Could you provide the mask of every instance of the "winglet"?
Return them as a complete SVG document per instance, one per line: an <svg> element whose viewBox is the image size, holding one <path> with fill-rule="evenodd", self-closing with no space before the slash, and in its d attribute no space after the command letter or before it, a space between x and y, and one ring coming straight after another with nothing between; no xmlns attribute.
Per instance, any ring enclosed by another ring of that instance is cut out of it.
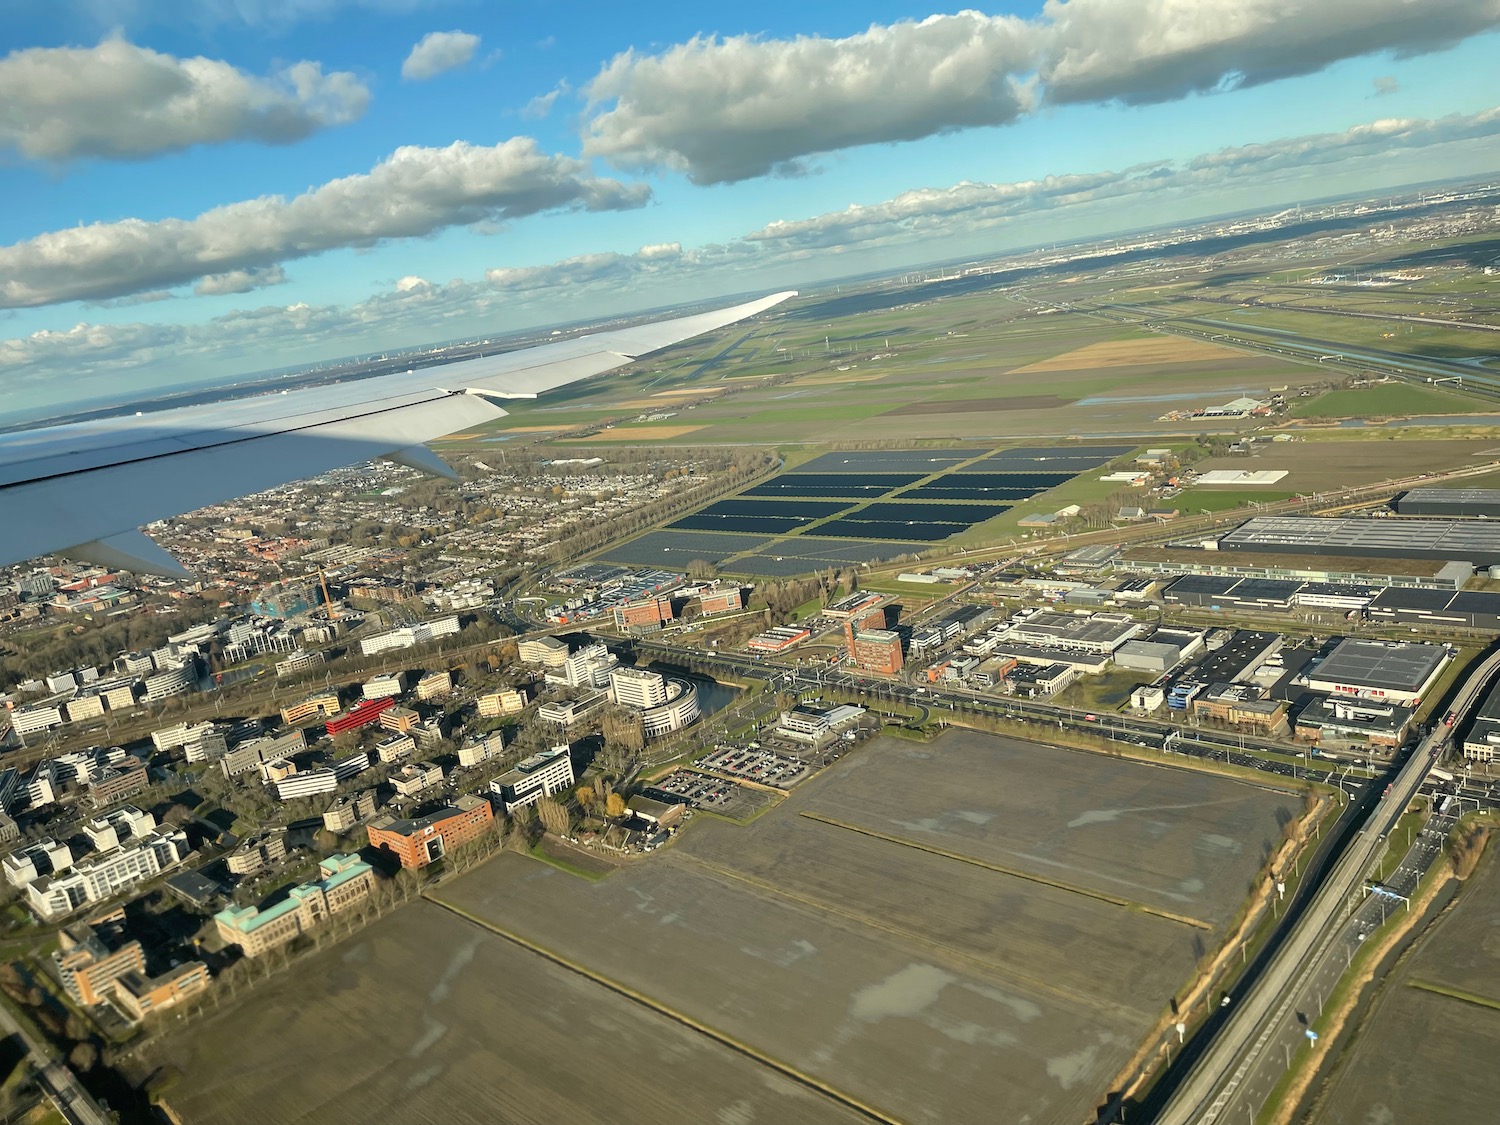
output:
<svg viewBox="0 0 1500 1125"><path fill-rule="evenodd" d="M445 462L425 446L414 445L387 454L385 459L431 476L436 476L456 482L459 479L455 471Z"/></svg>
<svg viewBox="0 0 1500 1125"><path fill-rule="evenodd" d="M115 569L123 569L135 573L146 573L174 579L191 579L195 576L139 529L84 543L58 552L66 557Z"/></svg>

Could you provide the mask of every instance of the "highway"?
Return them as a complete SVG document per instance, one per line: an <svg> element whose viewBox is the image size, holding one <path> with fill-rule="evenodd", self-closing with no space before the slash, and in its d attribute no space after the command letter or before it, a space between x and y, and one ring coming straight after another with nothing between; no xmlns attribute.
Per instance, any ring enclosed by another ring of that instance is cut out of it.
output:
<svg viewBox="0 0 1500 1125"><path fill-rule="evenodd" d="M1213 1125L1218 1122L1252 1121L1260 1107L1253 1100L1271 1092L1264 1079L1267 1057L1274 1065L1276 1048L1285 1046L1289 1033L1307 1043L1303 1022L1311 1018L1302 1007L1309 988L1326 981L1330 956L1335 969L1352 931L1367 924L1371 903L1363 901L1351 916L1351 905L1360 901L1370 867L1383 855L1387 837L1429 774L1453 731L1441 722L1411 754L1365 826L1339 860L1264 973L1239 1003L1154 1120L1157 1125ZM1493 652L1470 672L1450 703L1458 724L1479 699L1500 666L1500 651ZM1288 1047L1282 1067L1294 1056Z"/></svg>
<svg viewBox="0 0 1500 1125"><path fill-rule="evenodd" d="M0 1002L0 1031L17 1037L25 1046L35 1067L38 1084L70 1125L112 1125L114 1118L105 1113L81 1085L69 1067L53 1058L4 1004Z"/></svg>

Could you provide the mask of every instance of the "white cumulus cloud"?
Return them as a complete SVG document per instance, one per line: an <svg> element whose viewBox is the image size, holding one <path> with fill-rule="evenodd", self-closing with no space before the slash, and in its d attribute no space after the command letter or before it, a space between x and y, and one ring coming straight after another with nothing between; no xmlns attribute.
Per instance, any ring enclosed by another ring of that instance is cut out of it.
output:
<svg viewBox="0 0 1500 1125"><path fill-rule="evenodd" d="M401 71L403 78L413 81L427 80L445 72L459 68L470 62L480 43L480 36L460 31L429 32L412 48L402 65Z"/></svg>
<svg viewBox="0 0 1500 1125"><path fill-rule="evenodd" d="M584 88L590 104L583 134L585 152L629 170L672 169L706 185L804 169L806 158L860 145L907 141L969 128L1006 125L1044 105L1086 102L1152 103L1311 73L1344 59L1384 53L1400 57L1437 50L1500 25L1500 0L1049 0L1033 19L968 11L873 27L845 38L700 37L653 54L630 51L614 56Z"/></svg>
<svg viewBox="0 0 1500 1125"><path fill-rule="evenodd" d="M295 197L266 196L218 207L190 219L128 220L66 228L0 248L0 307L31 307L72 300L100 300L183 284L219 274L245 283L280 263L340 248L373 246L386 240L424 236L448 227L513 219L557 209L622 210L644 205L650 189L592 176L580 160L541 152L531 137L516 137L491 147L460 142L441 148L403 146L369 172L331 181ZM233 282L209 282L211 292L244 291L213 287Z"/></svg>
<svg viewBox="0 0 1500 1125"><path fill-rule="evenodd" d="M630 169L664 166L686 172L696 183L718 183L789 170L803 157L853 145L914 139L959 128L1008 123L1027 110L1030 96L1015 74L1028 68L1033 52L1033 29L1015 17L964 13L880 26L842 40L803 36L788 40L765 40L749 36L697 38L654 56L629 51L612 59L584 90L592 103L612 102L588 122L584 151Z"/></svg>
<svg viewBox="0 0 1500 1125"><path fill-rule="evenodd" d="M177 58L112 37L92 47L26 48L0 58L0 148L11 148L27 158L58 162L79 158L140 159L197 145L245 141L279 144L295 142L321 129L346 123L364 114L370 92L352 73L324 73L318 62L298 61L268 76L249 75L226 62L203 57Z"/></svg>

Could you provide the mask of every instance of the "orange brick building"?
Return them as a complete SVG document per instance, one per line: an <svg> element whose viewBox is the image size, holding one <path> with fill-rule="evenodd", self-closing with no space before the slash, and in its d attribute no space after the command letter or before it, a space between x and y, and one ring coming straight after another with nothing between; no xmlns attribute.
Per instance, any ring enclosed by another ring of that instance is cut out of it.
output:
<svg viewBox="0 0 1500 1125"><path fill-rule="evenodd" d="M655 596L613 608L613 618L616 628L629 629L657 630L665 623L674 620L672 604L670 598L665 596Z"/></svg>
<svg viewBox="0 0 1500 1125"><path fill-rule="evenodd" d="M369 845L395 856L404 868L414 869L423 867L440 859L451 849L477 839L490 829L494 818L489 801L468 794L457 799L452 805L417 819L382 818L367 827Z"/></svg>

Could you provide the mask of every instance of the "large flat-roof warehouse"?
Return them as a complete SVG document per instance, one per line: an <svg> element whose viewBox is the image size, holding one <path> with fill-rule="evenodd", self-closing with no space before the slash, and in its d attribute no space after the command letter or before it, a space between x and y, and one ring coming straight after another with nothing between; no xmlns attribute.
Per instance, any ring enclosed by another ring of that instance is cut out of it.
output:
<svg viewBox="0 0 1500 1125"><path fill-rule="evenodd" d="M1404 516L1469 517L1500 517L1500 489L1420 487L1407 490L1391 504L1395 511Z"/></svg>
<svg viewBox="0 0 1500 1125"><path fill-rule="evenodd" d="M1414 706L1437 679L1451 656L1445 646L1349 638L1340 642L1326 658L1307 668L1303 675L1307 687L1313 691L1391 701Z"/></svg>
<svg viewBox="0 0 1500 1125"><path fill-rule="evenodd" d="M1418 518L1363 519L1328 517L1263 516L1252 518L1218 541L1219 550L1385 558L1432 559L1463 561L1478 565L1500 564L1500 522L1456 519Z"/></svg>
<svg viewBox="0 0 1500 1125"><path fill-rule="evenodd" d="M1449 558L1487 566L1500 561L1500 523L1471 519L1345 519L1329 516L1258 516L1248 519L1219 541L1220 550L1267 550L1314 555L1352 555L1361 558Z"/></svg>

